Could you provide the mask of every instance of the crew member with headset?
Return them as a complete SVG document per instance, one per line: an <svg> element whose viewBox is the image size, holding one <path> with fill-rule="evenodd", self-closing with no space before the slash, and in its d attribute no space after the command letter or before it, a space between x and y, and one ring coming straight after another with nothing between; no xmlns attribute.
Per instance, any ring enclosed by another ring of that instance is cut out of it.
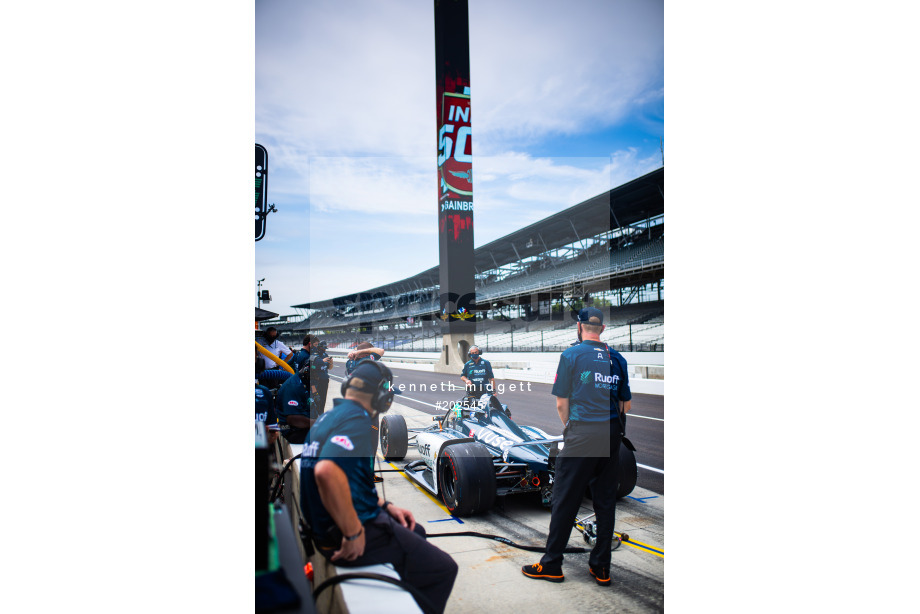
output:
<svg viewBox="0 0 920 614"><path fill-rule="evenodd" d="M353 351L349 352L345 367L346 377L350 376L352 372L356 369L357 365L363 361L370 361L372 362L380 360L385 352L383 349L374 347L371 343L365 341L357 345ZM372 426L373 444L372 465L378 449L379 437L379 417L375 417ZM383 482L383 478L374 472L373 479L374 483Z"/></svg>
<svg viewBox="0 0 920 614"><path fill-rule="evenodd" d="M304 446L301 462L301 505L320 553L338 566L356 566L391 563L403 581L418 589L439 614L444 610L458 571L457 565L449 555L426 541L424 529L407 509L400 508L379 496L371 479L373 446L371 425L377 417L388 410L396 393L392 384L392 374L385 365L364 360L342 384L342 399L334 399L333 409L319 417L310 432Z"/></svg>
<svg viewBox="0 0 920 614"><path fill-rule="evenodd" d="M315 406L314 400L308 392L309 380L309 366L303 366L296 375L291 375L276 392L276 410L279 428L282 436L290 443L300 444L304 442L311 426L320 414Z"/></svg>
<svg viewBox="0 0 920 614"><path fill-rule="evenodd" d="M596 515L597 541L589 556L589 572L600 586L610 586L610 569L616 498L619 445L624 432L625 414L632 407L626 359L599 339L603 329L603 314L599 309L587 307L580 310L577 317L578 343L561 354L552 393L556 398L557 411L564 426L564 445L556 459L551 520L545 553L539 563L522 567L524 576L556 582L565 581L562 570L563 552L569 539L578 509L589 485Z"/></svg>
<svg viewBox="0 0 920 614"><path fill-rule="evenodd" d="M491 365L489 361L482 359L482 351L478 346L474 345L469 348L468 355L470 359L464 365L461 374L461 380L465 383L467 391L473 396L478 397L487 391L486 383L488 380L489 386L488 391L494 392L495 388L495 380Z"/></svg>
<svg viewBox="0 0 920 614"><path fill-rule="evenodd" d="M329 371L333 366L333 360L326 352L327 346L324 341L316 341L315 338L311 346L311 354L309 359L310 369L310 379L309 383L312 396L316 405L317 410L321 415L324 411L329 382Z"/></svg>

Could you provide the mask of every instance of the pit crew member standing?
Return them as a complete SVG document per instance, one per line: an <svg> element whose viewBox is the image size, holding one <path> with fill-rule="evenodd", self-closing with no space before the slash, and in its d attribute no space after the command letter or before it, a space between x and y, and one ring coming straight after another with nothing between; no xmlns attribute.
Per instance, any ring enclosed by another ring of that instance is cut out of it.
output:
<svg viewBox="0 0 920 614"><path fill-rule="evenodd" d="M385 352L383 349L375 347L370 342L362 342L356 346L354 350L348 354L348 359L345 366L346 376L350 374L356 367L358 363L365 359L376 361L381 359Z"/></svg>
<svg viewBox="0 0 920 614"><path fill-rule="evenodd" d="M329 381L329 371L333 366L333 360L326 352L326 344L321 341L315 341L311 345L311 349L312 353L309 360L310 364L310 383L311 393L316 403L317 410L321 415L324 411Z"/></svg>
<svg viewBox="0 0 920 614"><path fill-rule="evenodd" d="M424 528L416 523L412 513L380 498L371 480L372 431L370 427L375 418L389 409L393 399L392 374L385 366L365 360L342 384L343 399L335 399L333 408L319 418L311 430L303 451L301 475L301 506L308 520L311 533L320 553L340 566L358 566L385 563L392 564L403 580L418 589L440 614L444 610L458 571L457 565L450 556L426 541Z"/></svg>
<svg viewBox="0 0 920 614"><path fill-rule="evenodd" d="M482 350L476 345L470 347L468 354L470 359L464 365L461 374L461 380L465 383L467 390L473 396L480 397L486 390L486 381L490 386L489 391L495 392L495 380L491 365L489 361L482 359Z"/></svg>
<svg viewBox="0 0 920 614"><path fill-rule="evenodd" d="M578 337L581 342L562 353L552 390L560 419L564 425L564 445L556 459L552 510L546 553L537 564L522 567L522 572L528 577L557 582L565 580L562 570L563 552L569 539L579 506L590 484L596 517L597 541L589 556L589 571L599 585L609 586L617 484L617 463L625 416L631 405L631 394L628 381L626 360L599 339L603 329L603 313L594 307L579 310L577 321Z"/></svg>
<svg viewBox="0 0 920 614"><path fill-rule="evenodd" d="M307 334L302 341L302 348L294 354L293 358L289 362L290 365L296 372L309 363L312 342L315 338L313 335Z"/></svg>

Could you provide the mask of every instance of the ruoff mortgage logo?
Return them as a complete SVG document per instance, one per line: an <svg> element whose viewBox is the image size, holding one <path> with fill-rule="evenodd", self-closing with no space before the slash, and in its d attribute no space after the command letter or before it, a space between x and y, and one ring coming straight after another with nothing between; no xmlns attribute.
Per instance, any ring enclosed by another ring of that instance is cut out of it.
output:
<svg viewBox="0 0 920 614"><path fill-rule="evenodd" d="M580 374L580 380L582 384L586 384L590 381L591 377L592 371L588 370L589 371L585 371Z"/></svg>

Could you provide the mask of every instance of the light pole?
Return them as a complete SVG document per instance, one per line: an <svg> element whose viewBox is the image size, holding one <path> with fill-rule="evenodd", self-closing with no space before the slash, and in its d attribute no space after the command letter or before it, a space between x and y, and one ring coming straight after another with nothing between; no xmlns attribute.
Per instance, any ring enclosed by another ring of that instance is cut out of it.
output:
<svg viewBox="0 0 920 614"><path fill-rule="evenodd" d="M261 294L260 290L262 282L266 280L263 278L257 281L257 308L260 308L261 302Z"/></svg>

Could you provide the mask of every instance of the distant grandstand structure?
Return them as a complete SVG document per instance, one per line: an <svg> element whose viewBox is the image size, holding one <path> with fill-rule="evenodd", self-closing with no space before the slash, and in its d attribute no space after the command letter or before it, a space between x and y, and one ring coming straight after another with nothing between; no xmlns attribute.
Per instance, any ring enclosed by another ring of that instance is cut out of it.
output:
<svg viewBox="0 0 920 614"><path fill-rule="evenodd" d="M475 342L487 351L562 351L573 342L573 311L587 304L603 309L607 328L601 338L619 351L664 351L664 171L663 167L475 249L477 320ZM439 277L437 266L412 276L358 293L292 306L299 314L264 322L261 326L275 325L286 342L297 347L307 332L321 335L333 347L348 347L365 340L389 350L434 352L440 350Z"/></svg>

